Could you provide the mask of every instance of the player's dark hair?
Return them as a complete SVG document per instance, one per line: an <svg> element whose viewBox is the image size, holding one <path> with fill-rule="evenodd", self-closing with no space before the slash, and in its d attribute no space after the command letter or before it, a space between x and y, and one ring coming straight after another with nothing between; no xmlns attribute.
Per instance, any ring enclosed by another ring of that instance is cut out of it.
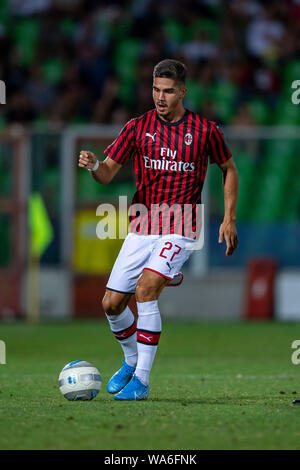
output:
<svg viewBox="0 0 300 470"><path fill-rule="evenodd" d="M157 64L154 68L153 74L153 78L169 78L175 81L180 83L185 84L186 76L186 66L182 63L176 60L172 59L165 59Z"/></svg>

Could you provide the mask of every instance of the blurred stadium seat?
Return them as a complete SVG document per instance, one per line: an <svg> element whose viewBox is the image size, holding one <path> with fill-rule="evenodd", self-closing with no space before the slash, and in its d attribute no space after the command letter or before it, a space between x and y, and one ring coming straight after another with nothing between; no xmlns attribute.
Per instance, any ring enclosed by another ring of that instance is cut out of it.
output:
<svg viewBox="0 0 300 470"><path fill-rule="evenodd" d="M254 255L275 257L280 267L299 267L300 165L300 141L295 130L300 124L300 108L291 102L291 83L300 77L299 46L295 38L299 37L299 22L292 16L298 2L269 2L245 0L239 7L238 2L178 0L162 2L158 0L133 2L120 0L97 2L78 0L67 5L62 2L46 2L42 8L27 8L25 3L2 0L0 6L0 80L4 80L7 88L8 104L0 107L0 132L5 136L20 125L25 126L28 139L27 148L30 159L26 174L28 191L39 190L44 198L54 230L54 240L41 258L42 266L70 268L70 259L65 256L67 233L74 220L67 214L68 226L64 221L64 214L70 209L75 220L80 212L94 208L100 201L115 202L120 194L132 197L134 187L130 166L126 167L113 183L103 186L95 184L87 172L76 172L75 160L66 164L65 159L66 150L62 143L72 124L107 125L110 130L104 142L91 142L89 131L73 148L75 155L79 148L88 148L100 155L115 135L114 131L132 117L153 107L151 88L153 66L166 57L179 59L186 63L188 71L186 107L218 123L223 129L238 168L240 180L238 210L239 248L234 257L226 259L223 247L216 242L224 208L221 171L213 164L208 170L209 216L209 269L244 269L248 260ZM4 142L0 142L0 199L10 195L14 184L8 166L11 148ZM3 266L11 260L12 223L6 213L0 212L0 262ZM261 36L250 34L260 17L264 17L262 34L270 31L274 25L281 39L270 38L266 45ZM103 254L100 271L109 270L113 261ZM247 127L248 136L237 133L232 137L232 128L236 126ZM290 134L286 137L278 135L277 126L290 127ZM81 260L89 276L88 256ZM64 191L70 196L66 203ZM95 258L91 263L95 273ZM108 253L103 243L103 253ZM186 270L192 269L188 262Z"/></svg>

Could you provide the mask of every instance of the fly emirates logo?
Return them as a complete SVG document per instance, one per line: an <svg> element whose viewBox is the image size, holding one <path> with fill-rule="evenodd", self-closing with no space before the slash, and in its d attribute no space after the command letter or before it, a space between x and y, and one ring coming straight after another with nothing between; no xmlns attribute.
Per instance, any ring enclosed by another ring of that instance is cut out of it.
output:
<svg viewBox="0 0 300 470"><path fill-rule="evenodd" d="M145 168L149 168L157 170L161 170L178 172L193 172L195 169L195 162L190 162L176 161L177 150L172 150L169 148L162 147L160 150L160 155L161 159L152 159L147 156L143 156L145 164Z"/></svg>

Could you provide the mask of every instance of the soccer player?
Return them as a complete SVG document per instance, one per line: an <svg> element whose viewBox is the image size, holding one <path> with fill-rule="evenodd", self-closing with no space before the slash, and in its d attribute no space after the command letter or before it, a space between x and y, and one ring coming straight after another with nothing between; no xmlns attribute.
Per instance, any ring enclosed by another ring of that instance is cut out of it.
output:
<svg viewBox="0 0 300 470"><path fill-rule="evenodd" d="M132 203L142 205L148 210L138 218L129 217L131 226L138 222L125 239L108 281L102 302L111 330L122 347L124 354L123 366L112 376L107 386L108 392L114 394L115 400L138 400L147 399L149 395L149 376L155 356L161 332L161 318L158 302L162 290L169 285L178 285L182 280L181 267L193 251L187 247L196 242L194 233L197 216L197 208L201 201L201 193L209 161L218 165L222 169L225 207L224 218L219 230L219 242L226 241L226 255L231 256L237 247L238 241L236 226L236 209L238 190L238 177L235 165L222 133L216 124L184 108L183 100L187 90L185 86L186 66L179 61L166 59L156 65L153 74L153 97L155 108L127 122L116 139L104 152L107 158L100 163L96 155L88 151L81 151L78 166L89 170L96 181L101 184L109 183L123 166L132 158L136 179L136 191ZM188 225L192 226L192 231L182 232L182 219L178 218L178 210L185 204L192 208ZM161 217L157 217L157 208L165 204L168 208L177 208L171 215L167 228ZM137 323L127 303L135 293L138 313Z"/></svg>

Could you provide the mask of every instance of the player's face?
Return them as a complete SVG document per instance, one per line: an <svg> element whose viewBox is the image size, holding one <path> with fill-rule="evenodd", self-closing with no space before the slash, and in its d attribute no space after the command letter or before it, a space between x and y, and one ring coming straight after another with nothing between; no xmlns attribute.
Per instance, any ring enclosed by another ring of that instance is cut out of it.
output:
<svg viewBox="0 0 300 470"><path fill-rule="evenodd" d="M173 114L181 108L182 104L182 100L185 94L186 90L184 87L173 80L168 78L154 78L153 85L153 98L155 105L158 114L164 118L167 118Z"/></svg>

